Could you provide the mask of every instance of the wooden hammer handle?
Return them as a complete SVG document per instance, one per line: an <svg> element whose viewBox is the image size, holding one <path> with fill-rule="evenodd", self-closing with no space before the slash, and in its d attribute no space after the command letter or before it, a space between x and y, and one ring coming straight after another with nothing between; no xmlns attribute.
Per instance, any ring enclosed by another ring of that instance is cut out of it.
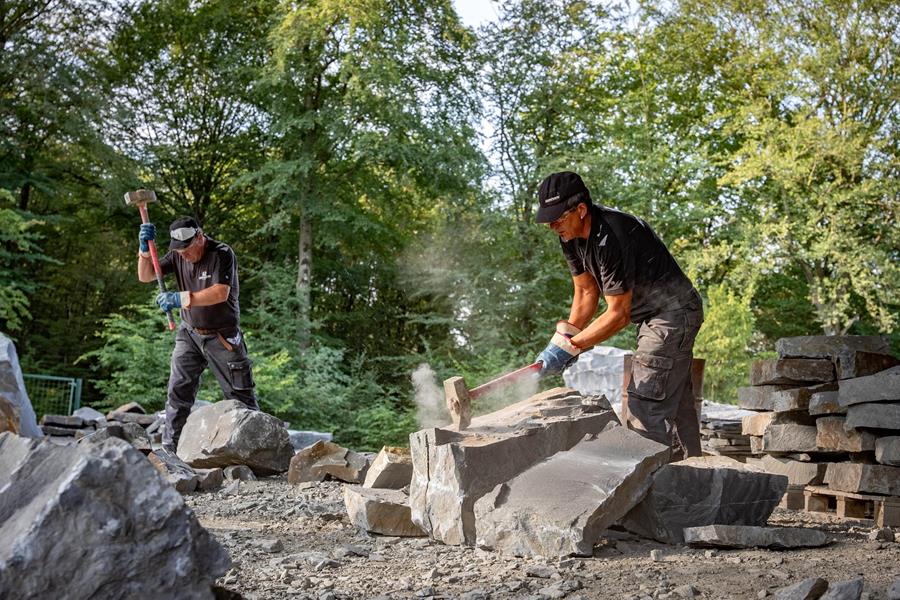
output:
<svg viewBox="0 0 900 600"><path fill-rule="evenodd" d="M472 400L486 393L498 388L511 384L527 375L539 372L541 368L541 363L537 362L504 375L470 390L469 395Z"/></svg>

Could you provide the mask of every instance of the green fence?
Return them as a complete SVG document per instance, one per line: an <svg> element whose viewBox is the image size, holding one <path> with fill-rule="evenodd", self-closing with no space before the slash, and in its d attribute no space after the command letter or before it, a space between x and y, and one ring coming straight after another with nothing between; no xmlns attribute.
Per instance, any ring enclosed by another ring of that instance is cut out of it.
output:
<svg viewBox="0 0 900 600"><path fill-rule="evenodd" d="M81 378L72 378L43 375L23 374L26 390L38 420L46 414L69 415L80 407L82 384Z"/></svg>

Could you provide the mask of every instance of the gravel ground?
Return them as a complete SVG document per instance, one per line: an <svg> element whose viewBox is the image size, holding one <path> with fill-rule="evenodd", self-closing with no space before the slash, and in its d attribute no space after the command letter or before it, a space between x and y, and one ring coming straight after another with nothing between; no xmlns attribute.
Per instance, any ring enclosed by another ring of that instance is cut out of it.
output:
<svg viewBox="0 0 900 600"><path fill-rule="evenodd" d="M815 527L831 533L835 542L824 548L795 551L740 550L736 551L711 551L664 545L612 530L595 549L594 557L557 560L519 559L473 548L447 546L422 538L401 538L370 535L350 524L342 502L342 483L328 482L291 486L284 477L274 477L208 493L187 495L186 499L206 528L229 549L235 566L217 583L247 599L459 598L465 600L519 598L621 598L625 599L732 598L760 598L804 578L818 576L833 582L865 577L864 599L886 599L889 586L900 574L900 543L869 541L872 521L842 521L830 516L777 509L770 520L771 525Z"/></svg>

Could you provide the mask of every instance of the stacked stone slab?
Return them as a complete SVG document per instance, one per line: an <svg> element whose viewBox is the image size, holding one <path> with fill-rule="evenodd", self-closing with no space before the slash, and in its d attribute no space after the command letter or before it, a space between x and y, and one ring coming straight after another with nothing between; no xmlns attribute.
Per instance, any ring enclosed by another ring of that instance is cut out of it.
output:
<svg viewBox="0 0 900 600"><path fill-rule="evenodd" d="M424 536L425 532L412 521L410 508L408 491L412 475L412 460L409 449L384 446L365 473L365 479L362 485L347 485L344 489L344 499L350 521L365 531L385 535L409 537ZM294 471L294 461L290 472Z"/></svg>
<svg viewBox="0 0 900 600"><path fill-rule="evenodd" d="M742 421L737 419L725 419L705 418L701 417L701 443L703 451L707 454L731 457L739 461L743 461L751 455L751 437L742 431Z"/></svg>
<svg viewBox="0 0 900 600"><path fill-rule="evenodd" d="M792 492L805 486L826 484L835 491L900 496L900 454L900 405L900 361L891 355L886 338L878 336L807 336L780 339L776 344L779 359L754 362L750 375L751 386L738 389L739 406L758 413L743 419L742 433L750 437L754 456L747 462L770 472L788 475Z"/></svg>

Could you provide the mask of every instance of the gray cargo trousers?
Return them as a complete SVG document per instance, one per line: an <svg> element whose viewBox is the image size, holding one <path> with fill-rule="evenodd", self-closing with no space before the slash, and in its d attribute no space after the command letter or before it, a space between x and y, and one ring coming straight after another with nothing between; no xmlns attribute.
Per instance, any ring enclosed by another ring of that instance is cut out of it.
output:
<svg viewBox="0 0 900 600"><path fill-rule="evenodd" d="M166 425L163 435L163 444L177 449L178 441L197 394L203 372L208 365L221 387L225 399L237 399L253 410L258 410L251 365L242 334L238 328L222 334L223 342L217 334L202 334L182 323L176 334L175 347L172 353L166 405ZM226 349L226 343L232 347Z"/></svg>
<svg viewBox="0 0 900 600"><path fill-rule="evenodd" d="M694 402L691 374L694 341L703 322L702 300L695 290L690 298L681 307L661 313L640 324L637 339L637 349L632 359L632 372L623 407L626 426L648 438L673 448L673 459L702 455L697 413Z"/></svg>

